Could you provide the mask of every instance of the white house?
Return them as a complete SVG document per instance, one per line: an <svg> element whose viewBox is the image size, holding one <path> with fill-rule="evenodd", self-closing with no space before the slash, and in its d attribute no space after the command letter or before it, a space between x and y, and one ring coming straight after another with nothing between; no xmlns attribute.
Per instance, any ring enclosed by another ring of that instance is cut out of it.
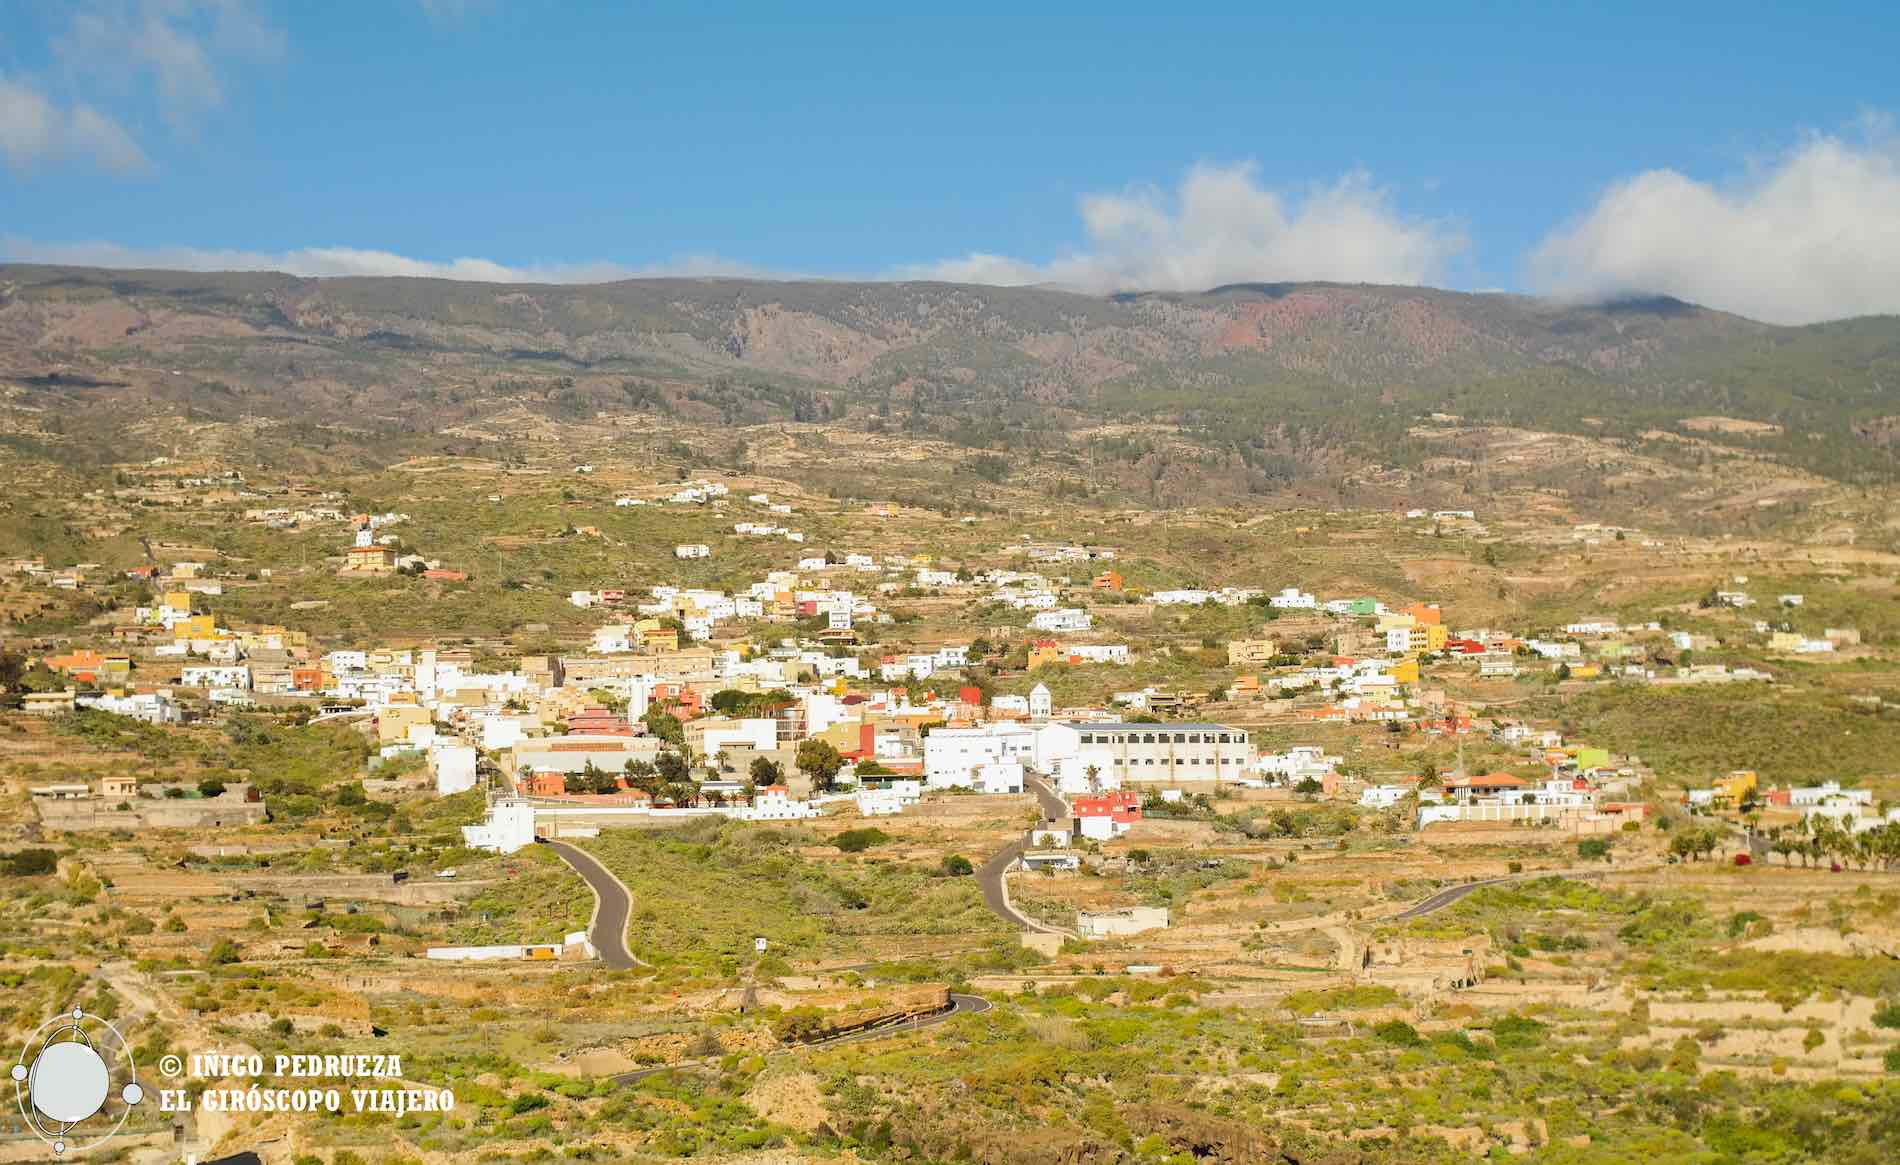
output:
<svg viewBox="0 0 1900 1165"><path fill-rule="evenodd" d="M1000 715L1029 716L1029 703L1027 697L1013 694L998 694L991 699L990 707L993 714Z"/></svg>
<svg viewBox="0 0 1900 1165"><path fill-rule="evenodd" d="M1087 631L1092 625L1092 619L1088 611L1078 608L1062 608L1036 612L1031 618L1029 624L1033 629L1054 632Z"/></svg>
<svg viewBox="0 0 1900 1165"><path fill-rule="evenodd" d="M1037 683L1029 694L1028 707L1030 719L1038 722L1048 720L1053 711L1052 696L1048 688L1043 683Z"/></svg>
<svg viewBox="0 0 1900 1165"><path fill-rule="evenodd" d="M631 628L625 623L616 623L597 628L592 632L590 651L596 654L608 654L632 652L633 646L630 637Z"/></svg>
<svg viewBox="0 0 1900 1165"><path fill-rule="evenodd" d="M1069 655L1087 662L1103 664L1126 665L1130 660L1129 647L1125 644L1077 644L1066 647Z"/></svg>
<svg viewBox="0 0 1900 1165"><path fill-rule="evenodd" d="M470 848L505 854L515 853L533 842L535 827L533 806L525 800L511 798L497 801L489 806L485 820L480 824L462 826L466 845Z"/></svg>
<svg viewBox="0 0 1900 1165"><path fill-rule="evenodd" d="M430 751L429 759L435 778L437 794L446 796L473 788L476 780L476 748L464 745L438 745Z"/></svg>
<svg viewBox="0 0 1900 1165"><path fill-rule="evenodd" d="M711 553L710 547L705 544L681 544L676 546L674 551L676 559L700 559L709 557Z"/></svg>
<svg viewBox="0 0 1900 1165"><path fill-rule="evenodd" d="M1020 794L1024 788L1024 766L1018 761L996 761L980 765L976 773L975 783L978 791L987 794Z"/></svg>
<svg viewBox="0 0 1900 1165"><path fill-rule="evenodd" d="M759 752L769 751L777 747L777 720L767 717L739 719L729 724L706 727L703 733L703 752L708 756L716 756L720 751L744 748Z"/></svg>
<svg viewBox="0 0 1900 1165"><path fill-rule="evenodd" d="M1816 786L1790 788L1790 803L1791 807L1804 808L1822 804L1832 800L1867 805L1873 805L1872 790L1861 788L1845 789L1836 781L1829 781Z"/></svg>
<svg viewBox="0 0 1900 1165"><path fill-rule="evenodd" d="M240 666L187 666L182 669L181 682L184 686L194 687L247 690L252 686L249 667Z"/></svg>
<svg viewBox="0 0 1900 1165"><path fill-rule="evenodd" d="M924 740L924 776L930 788L976 787L981 770L986 766L1008 762L1020 769L1023 762L1034 758L1036 735L1033 730L1019 725L999 723L970 728L934 728ZM1021 775L1019 770L1015 780L1020 790Z"/></svg>
<svg viewBox="0 0 1900 1165"><path fill-rule="evenodd" d="M1269 606L1279 609L1315 609L1318 604L1314 595L1300 591L1295 587L1288 587L1269 598Z"/></svg>
<svg viewBox="0 0 1900 1165"><path fill-rule="evenodd" d="M762 821L799 820L820 816L820 811L810 802L791 798L788 789L782 785L771 785L759 790L752 806L745 816L749 820Z"/></svg>

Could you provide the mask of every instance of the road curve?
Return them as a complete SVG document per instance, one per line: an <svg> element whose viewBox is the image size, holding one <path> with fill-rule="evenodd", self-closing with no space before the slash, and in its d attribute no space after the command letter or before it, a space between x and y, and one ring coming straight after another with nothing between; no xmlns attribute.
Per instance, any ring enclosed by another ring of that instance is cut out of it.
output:
<svg viewBox="0 0 1900 1165"><path fill-rule="evenodd" d="M772 1054L783 1055L800 1050L821 1049L878 1039L943 1023L958 1015L981 1014L992 1010L994 1004L981 996L952 992L948 994L951 1005L941 1011L908 1019L900 1023L787 1048ZM698 1060L637 1070L612 1076L613 1082L623 1086L637 1083L649 1077L669 1071L701 1069L713 1066L714 1060Z"/></svg>
<svg viewBox="0 0 1900 1165"><path fill-rule="evenodd" d="M1009 902L1005 882L1007 872L1024 851L1024 843L1020 840L1011 843L1000 850L979 868L976 875L985 904L990 911L1004 920L1024 930L1042 930L1046 927L1015 910Z"/></svg>
<svg viewBox="0 0 1900 1165"><path fill-rule="evenodd" d="M1025 842L1020 839L1005 846L984 863L977 871L976 876L987 908L1005 921L1025 930L1068 935L1067 931L1039 922L1016 910L1009 901L1006 882L1007 873L1025 851ZM1048 784L1039 777L1026 776L1025 786L1036 796L1044 824L1066 819L1071 811L1069 804Z"/></svg>
<svg viewBox="0 0 1900 1165"><path fill-rule="evenodd" d="M549 847L586 881L595 894L596 907L589 931L589 936L603 964L610 969L628 969L642 964L631 953L626 944L626 936L631 907L630 893L606 868L590 855L565 843L550 842Z"/></svg>
<svg viewBox="0 0 1900 1165"><path fill-rule="evenodd" d="M1040 777L1026 776L1025 783L1037 798L1044 822L1055 821L1067 818L1071 815L1071 806L1055 790Z"/></svg>

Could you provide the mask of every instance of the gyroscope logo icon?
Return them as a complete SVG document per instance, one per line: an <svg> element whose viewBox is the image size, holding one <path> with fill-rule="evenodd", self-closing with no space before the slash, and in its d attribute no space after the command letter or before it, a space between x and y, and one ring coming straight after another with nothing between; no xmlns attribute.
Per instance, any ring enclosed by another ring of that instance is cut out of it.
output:
<svg viewBox="0 0 1900 1165"><path fill-rule="evenodd" d="M113 1136L144 1097L131 1048L108 1021L77 1008L43 1023L28 1039L11 1071L20 1110L29 1128L60 1154L93 1148Z"/></svg>

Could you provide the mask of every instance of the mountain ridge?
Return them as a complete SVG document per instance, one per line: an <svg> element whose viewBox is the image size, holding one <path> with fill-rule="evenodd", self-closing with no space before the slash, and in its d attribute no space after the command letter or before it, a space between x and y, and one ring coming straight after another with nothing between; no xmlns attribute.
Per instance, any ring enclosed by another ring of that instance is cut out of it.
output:
<svg viewBox="0 0 1900 1165"><path fill-rule="evenodd" d="M562 417L692 408L736 426L783 418L890 428L992 449L1033 448L1054 433L1127 419L1170 424L1206 443L1298 457L1317 445L1365 457L1402 448L1407 424L1434 412L1523 427L1630 436L1696 416L1730 416L1756 426L1714 436L1845 477L1891 478L1900 366L1900 316L1791 327L1767 324L1658 295L1584 305L1515 294L1320 282L1228 284L1202 292L1146 292L1096 296L1065 290L944 283L675 277L578 284L494 283L425 278L128 270L0 264L0 375L20 392L84 394L101 416L140 406L222 421L246 417L345 425L382 417L398 438L421 440L452 426L519 403Z"/></svg>

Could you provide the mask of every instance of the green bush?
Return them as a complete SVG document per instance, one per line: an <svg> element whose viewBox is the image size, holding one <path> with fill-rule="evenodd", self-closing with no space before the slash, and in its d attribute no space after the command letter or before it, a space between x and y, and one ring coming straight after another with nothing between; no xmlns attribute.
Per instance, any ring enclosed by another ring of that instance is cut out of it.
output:
<svg viewBox="0 0 1900 1165"><path fill-rule="evenodd" d="M19 877L43 876L54 872L57 865L57 853L51 849L36 848L22 850L0 856L0 871L8 876Z"/></svg>
<svg viewBox="0 0 1900 1165"><path fill-rule="evenodd" d="M1505 1016L1492 1023L1491 1030L1494 1041L1500 1049L1511 1050L1530 1048L1540 1044L1548 1031L1546 1024L1531 1018L1513 1014Z"/></svg>
<svg viewBox="0 0 1900 1165"><path fill-rule="evenodd" d="M1418 1047L1423 1042L1417 1030L1407 1022L1395 1019L1378 1024L1372 1029L1374 1036L1386 1043L1401 1047Z"/></svg>
<svg viewBox="0 0 1900 1165"><path fill-rule="evenodd" d="M843 831L834 840L834 845L841 851L848 853L858 853L891 841L890 835L879 829L871 827Z"/></svg>

